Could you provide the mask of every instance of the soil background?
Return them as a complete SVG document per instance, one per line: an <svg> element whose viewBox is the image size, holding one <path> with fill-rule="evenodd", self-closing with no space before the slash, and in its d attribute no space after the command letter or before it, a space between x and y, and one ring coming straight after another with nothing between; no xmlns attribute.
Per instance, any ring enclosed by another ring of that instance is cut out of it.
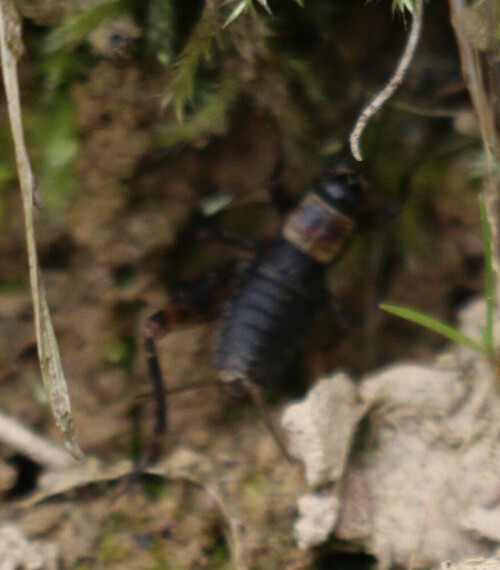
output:
<svg viewBox="0 0 500 570"><path fill-rule="evenodd" d="M400 55L409 21L391 13L389 3L312 1L304 16L289 16L284 1L273 7L285 22L303 22L299 27L266 28L265 45L280 44L252 59L228 50L239 81L236 95L218 123L196 129L180 144L166 143L165 134L180 127L173 109L162 104L178 67L162 64L142 43L148 32L143 9L130 12L139 31L119 56L107 52L96 39L87 37L60 50L82 60L50 96L44 45L71 10L63 3L18 3L25 18L26 53L20 63L25 120L44 206L37 215L36 229L43 275L60 347L81 448L110 464L126 457L138 458L152 435L153 409L140 331L147 317L162 307L181 284L241 252L224 244L201 239L199 207L215 195L230 194L234 202L209 221L220 228L269 240L278 231L282 218L271 206L265 187L281 159L283 181L297 197L344 142L362 105L386 80ZM316 377L339 367L357 376L398 359L428 359L444 341L407 323L385 316L376 308L381 301L399 302L453 321L458 307L482 288L482 247L479 212L471 166L480 144L463 85L445 3L432 2L428 7L422 42L410 74L394 101L374 120L362 142L367 164L360 166L370 180L370 198L382 214L396 203L403 211L358 239L344 260L329 273L330 289L341 301L349 326L339 327L327 310L321 310L295 369L280 386L271 385L268 394L275 423L284 402L300 395ZM231 568L224 517L205 489L191 481L147 478L121 494L124 482L97 483L25 508L21 503L36 487L35 466L2 444L4 479L3 520L16 523L30 538L56 542L65 568ZM201 480L220 488L228 509L245 527L245 550L251 568L363 568L374 562L352 546L335 543L318 552L296 550L291 532L297 494L304 486L300 467L288 465L252 405L232 401L213 386L169 396L169 431L164 456L185 448L198 452L206 465ZM61 440L43 396L34 338L21 203L10 159L5 103L2 98L0 110L6 174L2 176L0 238L0 398L4 411L51 439ZM218 377L211 363L217 318L172 332L158 346L169 388L196 382L212 383ZM283 57L300 64L303 84L281 72ZM72 171L54 168L58 160Z"/></svg>

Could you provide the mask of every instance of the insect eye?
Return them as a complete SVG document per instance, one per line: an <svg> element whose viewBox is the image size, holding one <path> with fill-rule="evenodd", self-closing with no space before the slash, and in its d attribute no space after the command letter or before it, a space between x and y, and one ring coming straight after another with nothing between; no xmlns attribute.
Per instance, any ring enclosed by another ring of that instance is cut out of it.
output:
<svg viewBox="0 0 500 570"><path fill-rule="evenodd" d="M345 199L348 194L349 188L342 182L336 179L331 179L333 180L328 180L323 183L323 189L327 196L333 200L341 200Z"/></svg>

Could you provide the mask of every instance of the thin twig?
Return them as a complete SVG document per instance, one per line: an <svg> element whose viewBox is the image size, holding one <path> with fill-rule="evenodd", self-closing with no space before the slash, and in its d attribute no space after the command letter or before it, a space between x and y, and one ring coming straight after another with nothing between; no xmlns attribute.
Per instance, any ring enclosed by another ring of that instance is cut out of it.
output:
<svg viewBox="0 0 500 570"><path fill-rule="evenodd" d="M181 471L174 477L180 479L184 479L197 486L201 487L212 499L219 509L227 524L228 534L227 538L229 547L234 565L235 570L247 570L248 566L244 561L243 551L242 530L242 523L231 514L224 500L218 491L215 486L209 484L198 477L188 472ZM168 475L169 478L174 478L172 475Z"/></svg>
<svg viewBox="0 0 500 570"><path fill-rule="evenodd" d="M352 153L356 160L362 161L362 156L360 148L360 139L365 129L368 122L380 109L383 105L393 94L403 81L414 55L419 39L421 31L423 18L423 8L424 0L416 0L413 18L409 35L402 55L394 73L386 85L378 93L365 108L360 115L356 122L349 139Z"/></svg>
<svg viewBox="0 0 500 570"><path fill-rule="evenodd" d="M24 425L0 411L0 441L36 462L47 468L55 470L62 470L76 464L75 460L67 451L50 440L37 434Z"/></svg>

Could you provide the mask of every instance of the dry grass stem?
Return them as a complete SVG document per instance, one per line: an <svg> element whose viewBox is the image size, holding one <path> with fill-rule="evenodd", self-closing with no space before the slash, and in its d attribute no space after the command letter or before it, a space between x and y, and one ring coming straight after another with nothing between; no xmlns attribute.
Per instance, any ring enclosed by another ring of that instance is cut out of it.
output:
<svg viewBox="0 0 500 570"><path fill-rule="evenodd" d="M226 522L227 528L227 539L233 563L235 570L248 570L248 565L244 562L242 532L242 525L240 521L231 514L222 496L214 486L209 484L198 477L188 472L179 472L179 473L168 477L178 479L185 480L203 489L211 498L218 508Z"/></svg>
<svg viewBox="0 0 500 570"><path fill-rule="evenodd" d="M492 263L495 276L496 306L500 301L500 155L500 147L497 128L500 119L497 115L499 111L500 88L497 68L498 64L499 42L497 36L499 21L498 9L494 0L488 0L480 5L481 12L473 14L471 10L477 9L479 5L469 5L463 0L450 0L451 20L457 42L465 84L469 92L472 104L478 118L484 151L485 161L483 184L484 201L491 233L492 253ZM471 19L474 15L479 18L484 36L480 41L471 33L470 26Z"/></svg>
<svg viewBox="0 0 500 570"><path fill-rule="evenodd" d="M43 380L57 425L62 430L66 444L76 458L83 455L75 439L75 432L67 387L60 359L59 351L51 320L37 256L33 219L33 202L37 200L36 186L27 151L23 132L17 68L17 62L22 52L21 20L11 0L1 0L0 5L0 42L2 70L7 102L8 112L14 143L18 175L20 183L23 205L28 255L30 282L33 304L38 353Z"/></svg>

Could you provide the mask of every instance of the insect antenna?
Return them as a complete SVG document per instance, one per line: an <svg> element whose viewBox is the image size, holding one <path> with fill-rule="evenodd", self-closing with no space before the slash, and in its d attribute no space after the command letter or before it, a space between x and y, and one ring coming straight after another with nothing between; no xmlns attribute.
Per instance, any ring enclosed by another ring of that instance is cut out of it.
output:
<svg viewBox="0 0 500 570"><path fill-rule="evenodd" d="M262 388L256 382L245 383L245 387L257 408L259 414L270 433L284 456L291 466L292 465L297 462L289 453L284 442L276 428L271 420L268 408L265 401Z"/></svg>
<svg viewBox="0 0 500 570"><path fill-rule="evenodd" d="M201 389L207 387L220 387L220 381L207 382L205 381L200 381L184 385L171 388L163 388L163 395L166 396L186 392L193 390ZM149 398L156 395L156 392L149 392L145 393L139 394L135 398L141 399L145 398Z"/></svg>
<svg viewBox="0 0 500 570"><path fill-rule="evenodd" d="M153 386L152 394L145 394L141 397L152 395L156 404L155 415L154 437L148 451L141 459L136 467L135 473L139 472L156 459L162 447L167 430L167 413L165 397L169 395L211 386L220 386L220 381L206 382L195 382L182 386L165 389L154 340L150 337L145 337L145 345L148 370ZM262 388L254 382L247 382L245 387L255 405L262 420L282 453L288 462L292 465L296 462L289 453L279 433L271 420L268 408L264 398Z"/></svg>

